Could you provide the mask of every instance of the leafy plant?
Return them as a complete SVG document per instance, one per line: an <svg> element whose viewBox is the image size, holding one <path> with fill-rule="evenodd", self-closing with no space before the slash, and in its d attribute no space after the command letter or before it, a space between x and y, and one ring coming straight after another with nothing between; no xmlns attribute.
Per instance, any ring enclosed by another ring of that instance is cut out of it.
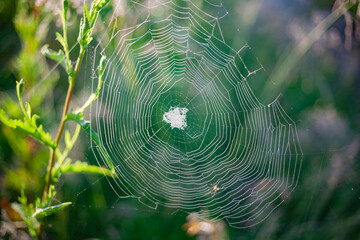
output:
<svg viewBox="0 0 360 240"><path fill-rule="evenodd" d="M44 46L41 51L46 57L55 61L65 69L68 79L68 88L63 110L62 116L56 136L53 138L44 128L39 122L40 116L32 113L32 108L27 101L24 106L23 99L24 81L20 80L16 85L17 95L20 107L23 114L23 119L11 119L3 109L0 109L0 119L4 125L17 130L30 136L49 148L50 154L45 177L45 183L42 198L37 197L34 203L28 202L28 200L25 187L21 192L19 199L19 203L13 203L12 208L18 212L26 224L30 233L35 239L39 239L41 232L41 227L45 217L56 213L73 203L69 202L52 205L52 200L56 193L54 185L62 174L70 172L76 173L83 172L98 174L105 174L109 176L115 176L114 168L109 160L108 168L89 165L85 162L77 161L72 161L68 156L79 136L81 129L89 133L91 132L88 122L84 121L83 114L84 110L90 106L90 104L96 100L101 89L106 61L106 57L102 56L99 64L98 73L98 86L95 92L91 94L86 102L76 110L69 110L69 106L77 77L85 52L92 40L92 33L100 11L102 10L109 0L97 0L93 1L89 10L84 2L84 13L81 19L79 33L77 40L80 48L74 65L71 59L67 33L67 15L69 8L68 0L63 0L63 11L60 11L60 15L63 33L56 33L57 40L63 48L57 51L49 49L48 45ZM69 120L72 120L78 124L72 135L65 127ZM65 130L64 142L65 147L62 150L59 146L62 134ZM98 142L96 133L91 133L92 138L97 144Z"/></svg>

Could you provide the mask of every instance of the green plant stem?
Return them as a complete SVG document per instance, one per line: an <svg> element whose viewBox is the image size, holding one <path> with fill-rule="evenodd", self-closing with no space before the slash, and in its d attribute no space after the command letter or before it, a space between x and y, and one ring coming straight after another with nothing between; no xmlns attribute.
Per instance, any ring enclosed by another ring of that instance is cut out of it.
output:
<svg viewBox="0 0 360 240"><path fill-rule="evenodd" d="M79 56L76 62L73 75L69 77L69 85L65 101L65 103L60 123L55 140L55 147L51 149L48 166L47 173L46 181L43 193L42 200L44 201L47 194L49 190L51 183L52 170L54 166L55 162L55 153L63 131L66 122L66 118L68 111L74 87L74 84L77 77L78 72L80 68L83 57L85 52L84 48L81 45L80 48Z"/></svg>
<svg viewBox="0 0 360 240"><path fill-rule="evenodd" d="M60 140L66 122L66 118L68 111L73 91L76 78L81 65L82 60L85 52L85 50L82 45L80 48L79 56L76 62L73 75L69 77L69 84L62 116L55 140L55 147L50 149L50 154L48 166L47 171L46 181L45 184L42 197L42 202L45 202L46 196L48 193L50 188L52 175L52 170L54 166L55 162L55 157L57 149L58 144ZM40 236L42 231L42 224L40 223L37 234Z"/></svg>

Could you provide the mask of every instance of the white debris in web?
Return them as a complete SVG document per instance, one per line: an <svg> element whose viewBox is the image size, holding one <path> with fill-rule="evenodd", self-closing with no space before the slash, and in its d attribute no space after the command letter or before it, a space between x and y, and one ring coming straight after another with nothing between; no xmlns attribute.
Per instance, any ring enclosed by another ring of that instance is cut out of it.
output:
<svg viewBox="0 0 360 240"><path fill-rule="evenodd" d="M171 107L169 111L164 113L163 118L164 121L170 124L171 124L171 128L177 128L183 130L187 127L186 116L186 114L189 110L186 108L175 107Z"/></svg>

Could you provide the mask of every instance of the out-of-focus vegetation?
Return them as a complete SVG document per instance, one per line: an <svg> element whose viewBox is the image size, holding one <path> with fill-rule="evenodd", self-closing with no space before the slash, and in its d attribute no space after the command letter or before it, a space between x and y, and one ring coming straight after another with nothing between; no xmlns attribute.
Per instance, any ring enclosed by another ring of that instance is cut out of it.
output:
<svg viewBox="0 0 360 240"><path fill-rule="evenodd" d="M54 215L45 218L43 238L52 239L84 239L89 238L112 239L208 239L210 235L217 239L360 239L360 134L360 13L358 1L351 1L351 7L334 18L335 22L304 51L295 50L324 19L339 8L344 1L309 1L263 0L241 1L230 0L223 3L228 10L233 24L223 31L226 38L248 43L266 71L264 75L252 79L249 83L256 96L265 104L271 102L281 93L279 100L286 111L296 123L304 154L303 164L298 186L288 199L263 222L255 227L243 230L234 229L221 224L215 227L216 231L209 233L196 231L201 221L196 216L174 215L165 208L160 208L155 212L140 206L135 200L118 199L104 177L82 174L63 174L55 185L58 194L50 201L53 206L70 200L73 205ZM68 84L68 72L41 54L41 49L46 43L52 50L64 48L56 40L56 32L62 32L62 25L57 10L63 7L58 1L45 1L20 0L0 2L0 106L12 119L20 119L24 117L16 96L16 80L25 79L23 101L31 104L32 112L42 117L39 122L54 137L61 119ZM23 186L27 189L27 200L32 202L43 193L49 150L34 139L1 123L0 128L0 179L2 218L1 237L25 239L29 238L21 217L9 204L17 201ZM69 2L67 33L70 58L76 59L80 46L77 42L80 18L83 11L83 2L78 0ZM84 63L79 72L70 109L82 105L89 96L88 81L92 75L86 61L93 57L90 50L84 55ZM89 137L85 132L79 132L79 140L74 145L69 158L97 164L89 148ZM118 9L119 28L131 26L139 16L125 14L130 2L122 1L123 9ZM107 23L115 4L111 1L100 14L100 23ZM232 36L234 28L240 28L236 38ZM70 124L70 132L76 131L76 123Z"/></svg>
<svg viewBox="0 0 360 240"><path fill-rule="evenodd" d="M26 178L18 183L17 188L21 187L21 194L17 202L10 203L6 198L2 199L2 215L5 219L2 225L2 237L12 239L33 237L35 240L43 237L42 225L45 218L59 212L73 203L71 202L62 202L54 204L53 200L56 195L54 183L56 183L63 173L95 173L113 176L113 170L90 165L85 162L71 160L68 156L78 138L81 127L88 128L83 116L83 111L93 102L97 99L102 83L103 74L106 57L102 56L98 69L98 89L90 95L84 105L74 110L69 110L70 103L76 79L86 50L93 38L91 36L100 11L107 4L108 0L97 0L92 2L90 10L84 5L84 13L80 23L77 41L79 45L79 51L74 65L70 56L67 34L67 17L69 6L68 0L63 0L63 10L59 12L62 28L62 34L56 32L56 37L61 46L60 50L56 52L45 45L41 48L41 53L48 58L53 60L63 67L67 75L68 85L63 111L55 139L53 138L40 122L40 116L33 113L31 97L23 104L24 79L16 82L16 91L19 108L21 112L21 118L12 119L4 109L0 109L0 119L5 127L18 131L49 148L50 153L46 173L34 180L41 182L41 177L45 179L42 196L28 196ZM21 67L17 71L30 79L30 84L34 84L37 79L41 77L40 70L32 72L32 68L38 69L38 62L31 60L32 55L37 55L40 39L36 38L39 25L42 19L41 12L41 5L36 5L27 8L20 3L19 7L22 15L15 23L16 28L21 35L20 39L23 40L24 54L20 56L16 63ZM74 119L78 124L73 134L66 130L66 121ZM26 232L19 230L15 224L19 219L22 224L21 229L25 226ZM13 139L13 144L17 146L17 150L21 152L25 146L18 146L17 139ZM64 130L64 147L58 147ZM19 173L14 171L12 180L16 183ZM30 156L28 165L32 165L34 160ZM47 91L52 91L52 89L43 89L45 97ZM38 96L37 92L32 92L31 96ZM27 175L27 168L22 171ZM13 137L10 131L8 136ZM31 14L25 12L31 10ZM28 19L25 23L23 18Z"/></svg>

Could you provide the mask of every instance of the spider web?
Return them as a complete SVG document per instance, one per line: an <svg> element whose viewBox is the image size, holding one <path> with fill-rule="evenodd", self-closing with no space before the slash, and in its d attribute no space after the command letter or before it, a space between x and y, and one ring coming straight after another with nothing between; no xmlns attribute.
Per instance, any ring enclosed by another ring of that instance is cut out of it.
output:
<svg viewBox="0 0 360 240"><path fill-rule="evenodd" d="M251 52L247 43L236 49L225 40L222 25L228 17L228 13L221 3L184 0L130 2L139 21L119 31L116 13L122 1L117 2L111 22L95 49L95 54L106 54L108 60L105 69L103 87L96 102L90 108L91 128L98 133L100 145L91 144L91 147L100 165L109 165L106 158L110 158L118 176L109 181L119 198L131 197L153 209L163 206L188 213L198 212L200 217L213 221L226 220L232 227L243 228L257 224L263 220L287 198L296 185L301 167L302 155L295 124L282 108L277 100L268 105L261 104L248 85L248 79L263 69ZM96 72L98 61L94 61L93 72Z"/></svg>

